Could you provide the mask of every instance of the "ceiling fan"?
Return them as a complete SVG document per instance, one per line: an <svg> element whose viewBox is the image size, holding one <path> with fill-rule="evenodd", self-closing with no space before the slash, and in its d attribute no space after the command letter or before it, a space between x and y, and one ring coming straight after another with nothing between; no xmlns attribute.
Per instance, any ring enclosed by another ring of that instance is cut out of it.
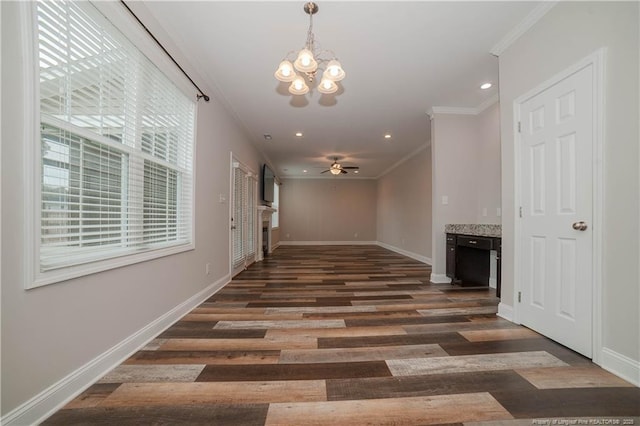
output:
<svg viewBox="0 0 640 426"><path fill-rule="evenodd" d="M342 165L338 163L338 157L334 157L334 161L331 165L329 169L323 171L320 173L324 173L329 172L334 175L345 174L349 172L346 170L357 170L360 168L357 166L342 166Z"/></svg>

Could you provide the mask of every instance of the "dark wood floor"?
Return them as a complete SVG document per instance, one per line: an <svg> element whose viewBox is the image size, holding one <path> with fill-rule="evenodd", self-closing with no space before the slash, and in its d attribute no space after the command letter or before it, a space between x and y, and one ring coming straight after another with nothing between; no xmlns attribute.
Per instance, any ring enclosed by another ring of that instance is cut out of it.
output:
<svg viewBox="0 0 640 426"><path fill-rule="evenodd" d="M495 315L498 300L492 290L429 283L430 267L376 246L287 246L278 248L271 256L238 275L232 282L51 417L45 424L172 425L346 425L367 424L406 425L487 423L492 424L539 424L554 417L587 424L640 424L640 390L596 366L587 359L523 327L517 326Z"/></svg>

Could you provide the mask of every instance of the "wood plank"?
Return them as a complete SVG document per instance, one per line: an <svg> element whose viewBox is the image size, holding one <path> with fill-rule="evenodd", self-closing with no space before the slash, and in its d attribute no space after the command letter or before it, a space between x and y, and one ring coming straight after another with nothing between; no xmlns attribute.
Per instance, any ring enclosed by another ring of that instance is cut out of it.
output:
<svg viewBox="0 0 640 426"><path fill-rule="evenodd" d="M378 377L392 376L384 361L369 361L367 362L346 362L324 363L290 364L248 365L207 365L197 379L198 382L217 381L278 380L311 380L335 378Z"/></svg>
<svg viewBox="0 0 640 426"><path fill-rule="evenodd" d="M175 383L135 383L123 384L100 405L104 407L117 407L137 405L153 406L164 405L227 403L241 404L303 401L326 401L325 382L321 380L299 380L297 381L250 381Z"/></svg>
<svg viewBox="0 0 640 426"><path fill-rule="evenodd" d="M157 365L166 364L261 364L278 363L280 355L280 350L261 350L249 351L245 350L233 351L139 351L127 360L124 364L153 364Z"/></svg>
<svg viewBox="0 0 640 426"><path fill-rule="evenodd" d="M324 349L298 350L282 350L279 362L286 364L298 363L298 364L321 363L346 362L367 361L424 357L447 356L446 352L437 344L427 344L423 345L377 347Z"/></svg>
<svg viewBox="0 0 640 426"><path fill-rule="evenodd" d="M565 363L544 351L530 352L507 353L497 356L491 354L425 358L390 360L386 361L393 376L406 376L456 373L524 368L539 367L549 367L568 366Z"/></svg>
<svg viewBox="0 0 640 426"><path fill-rule="evenodd" d="M600 388L537 389L507 392L501 391L491 392L500 404L516 417L522 418L587 417L640 416L640 388L634 387L627 387L617 388L606 387Z"/></svg>
<svg viewBox="0 0 640 426"><path fill-rule="evenodd" d="M308 349L317 347L317 338L295 335L290 337L284 336L280 338L258 339L169 339L159 348L164 351L172 351L170 350L183 351L187 350L192 351L233 350L270 350L293 349Z"/></svg>
<svg viewBox="0 0 640 426"><path fill-rule="evenodd" d="M404 335L407 334L403 327L399 326L379 326L375 327L361 327L309 329L305 328L295 329L271 329L267 331L266 338L284 338L284 336L299 335L318 338L323 337L338 337L377 336Z"/></svg>
<svg viewBox="0 0 640 426"><path fill-rule="evenodd" d="M542 338L543 336L527 328L512 328L508 329L481 330L463 331L459 331L460 334L468 340L472 342L490 341L519 339Z"/></svg>
<svg viewBox="0 0 640 426"><path fill-rule="evenodd" d="M442 344L446 342L450 343L467 341L457 333L431 333L429 334L394 335L388 336L370 336L348 337L322 338L318 338L318 348L347 348L362 347L385 346L415 345L428 344Z"/></svg>
<svg viewBox="0 0 640 426"><path fill-rule="evenodd" d="M118 366L100 379L98 383L108 383L153 382L193 382L201 373L205 366L202 364L190 364L182 365L178 364L156 365L129 365L126 364Z"/></svg>
<svg viewBox="0 0 640 426"><path fill-rule="evenodd" d="M489 393L473 393L471 394L425 397L392 398L350 401L336 401L309 403L278 403L270 405L265 425L352 425L356 424L379 425L418 425L452 423L473 420L493 420L513 418Z"/></svg>
<svg viewBox="0 0 640 426"><path fill-rule="evenodd" d="M515 371L539 389L581 388L588 387L633 387L632 384L598 367L592 365L584 366L546 368L518 369Z"/></svg>
<svg viewBox="0 0 640 426"><path fill-rule="evenodd" d="M285 328L289 329L296 328L335 328L346 327L344 320L332 319L334 320L303 320L277 320L272 321L268 320L250 321L219 321L213 329L272 329Z"/></svg>
<svg viewBox="0 0 640 426"><path fill-rule="evenodd" d="M442 374L435 374L428 377L422 376L411 376L376 378L348 379L335 379L327 380L327 400L354 400L361 399L396 398L418 396L446 395L468 393L518 390L527 389L533 389L532 385L512 370L503 370L501 371L487 371L464 373Z"/></svg>
<svg viewBox="0 0 640 426"><path fill-rule="evenodd" d="M169 425L187 424L191 426L206 426L217 425L234 426L259 425L264 424L269 404L190 404L182 406L140 406L118 407L99 407L83 409L66 409L60 411L42 424L47 425L56 425L67 426L71 425L138 426L142 424Z"/></svg>

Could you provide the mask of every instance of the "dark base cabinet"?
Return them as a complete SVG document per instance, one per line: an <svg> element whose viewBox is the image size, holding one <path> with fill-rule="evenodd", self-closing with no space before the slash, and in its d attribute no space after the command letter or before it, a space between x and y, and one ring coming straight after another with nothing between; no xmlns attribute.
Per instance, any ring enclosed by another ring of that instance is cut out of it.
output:
<svg viewBox="0 0 640 426"><path fill-rule="evenodd" d="M459 284L463 286L488 286L490 277L490 250L496 250L497 254L497 288L496 295L500 298L501 282L501 238L446 233L446 273L447 277L451 278L453 284Z"/></svg>

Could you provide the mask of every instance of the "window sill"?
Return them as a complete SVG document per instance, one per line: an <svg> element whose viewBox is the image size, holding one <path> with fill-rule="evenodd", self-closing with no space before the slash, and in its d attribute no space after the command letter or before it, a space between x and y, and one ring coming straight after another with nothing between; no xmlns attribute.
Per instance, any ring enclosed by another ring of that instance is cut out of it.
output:
<svg viewBox="0 0 640 426"><path fill-rule="evenodd" d="M184 252L196 249L194 243L190 243L181 245L154 250L146 251L142 253L124 255L119 257L78 265L53 270L45 272L36 272L33 279L27 280L25 289L31 289L72 279L139 263Z"/></svg>

